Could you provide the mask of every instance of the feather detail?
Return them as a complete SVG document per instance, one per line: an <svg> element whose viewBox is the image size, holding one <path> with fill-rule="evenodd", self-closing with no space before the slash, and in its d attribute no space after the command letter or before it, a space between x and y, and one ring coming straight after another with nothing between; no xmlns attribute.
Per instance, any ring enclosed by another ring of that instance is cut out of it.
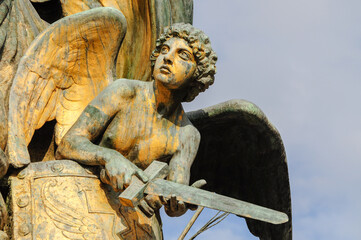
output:
<svg viewBox="0 0 361 240"><path fill-rule="evenodd" d="M16 167L21 167L30 163L30 159L27 147L36 129L40 128L47 121L56 119L55 138L57 145L64 135L76 120L88 103L101 91L114 80L115 66L116 57L126 31L126 20L120 11L110 8L98 8L63 18L51 25L35 39L21 60L10 92L8 152L11 164Z"/></svg>
<svg viewBox="0 0 361 240"><path fill-rule="evenodd" d="M272 239L287 240L292 240L291 202L290 189L286 156L282 140L278 131L270 122L262 111L255 104L242 100L231 100L210 107L187 113L190 120L199 131L201 135L201 140L197 155L191 168L191 182L204 178L207 182L204 188L214 192L273 209L286 213L289 218L289 222L279 225L274 225L258 221L247 219L247 223L251 232L262 240Z"/></svg>

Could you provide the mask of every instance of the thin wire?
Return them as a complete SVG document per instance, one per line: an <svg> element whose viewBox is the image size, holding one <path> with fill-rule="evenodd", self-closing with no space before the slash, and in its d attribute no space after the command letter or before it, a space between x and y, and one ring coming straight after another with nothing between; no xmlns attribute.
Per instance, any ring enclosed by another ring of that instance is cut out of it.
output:
<svg viewBox="0 0 361 240"><path fill-rule="evenodd" d="M192 236L189 240L193 240L194 239L203 232L209 229L218 224L226 218L230 213L226 213L224 212L223 214L219 215L221 212L222 211L218 211L204 226L197 231L197 233Z"/></svg>
<svg viewBox="0 0 361 240"><path fill-rule="evenodd" d="M220 217L221 219L217 222L212 225L211 225L208 227L206 228L209 229L216 225L225 219L229 214L230 213L223 213Z"/></svg>

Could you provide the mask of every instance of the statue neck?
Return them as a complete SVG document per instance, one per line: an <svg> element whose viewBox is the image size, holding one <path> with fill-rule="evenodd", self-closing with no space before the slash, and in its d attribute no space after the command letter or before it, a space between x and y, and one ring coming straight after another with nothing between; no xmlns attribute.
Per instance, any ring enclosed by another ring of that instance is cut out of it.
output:
<svg viewBox="0 0 361 240"><path fill-rule="evenodd" d="M158 114L159 114L165 117L168 116L172 115L174 112L180 108L182 108L181 103L185 96L184 89L182 90L175 89L175 90L167 88L163 84L159 82L154 80L153 83L153 89L155 104L155 108Z"/></svg>

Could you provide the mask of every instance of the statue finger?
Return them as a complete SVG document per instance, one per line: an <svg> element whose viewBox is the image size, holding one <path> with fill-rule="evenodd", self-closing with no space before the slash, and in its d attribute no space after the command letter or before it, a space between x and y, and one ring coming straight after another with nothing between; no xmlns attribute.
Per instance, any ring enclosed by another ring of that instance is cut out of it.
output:
<svg viewBox="0 0 361 240"><path fill-rule="evenodd" d="M192 184L191 187L201 188L208 183L206 181L205 179L201 179L197 181Z"/></svg>
<svg viewBox="0 0 361 240"><path fill-rule="evenodd" d="M108 176L109 178L110 184L114 190L114 191L118 191L117 184L117 182L115 176L109 176L109 173Z"/></svg>
<svg viewBox="0 0 361 240"><path fill-rule="evenodd" d="M169 206L171 211L173 212L177 211L177 199L175 195L173 194L170 199L170 201Z"/></svg>
<svg viewBox="0 0 361 240"><path fill-rule="evenodd" d="M198 206L199 205L191 204L186 204L187 208L193 211L196 210L197 210Z"/></svg>
<svg viewBox="0 0 361 240"><path fill-rule="evenodd" d="M139 179L145 183L148 182L148 178L146 174L140 169L138 168L135 173L135 175L139 178L141 178Z"/></svg>
<svg viewBox="0 0 361 240"><path fill-rule="evenodd" d="M150 217L154 214L154 210L150 207L144 199L142 199L139 204L139 207L142 212L148 217Z"/></svg>
<svg viewBox="0 0 361 240"><path fill-rule="evenodd" d="M160 209L163 205L160 200L156 200L158 201L155 201L155 205L156 209Z"/></svg>
<svg viewBox="0 0 361 240"><path fill-rule="evenodd" d="M156 209L157 208L156 201L157 201L154 195L147 195L144 199L147 203L152 209Z"/></svg>
<svg viewBox="0 0 361 240"><path fill-rule="evenodd" d="M154 209L160 209L163 205L162 201L160 200L159 196L155 195L153 195L154 198L153 203L155 207Z"/></svg>
<svg viewBox="0 0 361 240"><path fill-rule="evenodd" d="M159 195L160 202L164 205L168 205L166 204L168 203L166 198L162 195Z"/></svg>
<svg viewBox="0 0 361 240"><path fill-rule="evenodd" d="M115 183L114 174L111 174L108 168L104 168L106 174L105 175L105 179L108 179L110 185L113 185Z"/></svg>
<svg viewBox="0 0 361 240"><path fill-rule="evenodd" d="M122 174L123 175L119 175L115 176L116 182L116 184L118 191L122 191L124 187L124 175Z"/></svg>
<svg viewBox="0 0 361 240"><path fill-rule="evenodd" d="M159 197L160 196L154 195L147 195L145 198L145 199L150 206L154 209L160 209L163 205Z"/></svg>
<svg viewBox="0 0 361 240"><path fill-rule="evenodd" d="M104 183L110 185L110 181L108 175L106 173L105 169L102 169L100 172L100 180Z"/></svg>
<svg viewBox="0 0 361 240"><path fill-rule="evenodd" d="M129 186L131 182L131 175L127 174L125 174L124 177L124 183L123 184L125 188Z"/></svg>
<svg viewBox="0 0 361 240"><path fill-rule="evenodd" d="M183 201L179 201L178 204L178 211L182 213L184 213L186 210L186 205Z"/></svg>

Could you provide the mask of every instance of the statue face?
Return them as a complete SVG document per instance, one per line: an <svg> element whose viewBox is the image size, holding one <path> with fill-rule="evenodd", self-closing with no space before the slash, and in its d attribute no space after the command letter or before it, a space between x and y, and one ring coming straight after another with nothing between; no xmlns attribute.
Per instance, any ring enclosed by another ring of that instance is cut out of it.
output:
<svg viewBox="0 0 361 240"><path fill-rule="evenodd" d="M166 86L171 89L177 89L187 87L193 75L196 68L196 62L191 49L185 40L180 38L172 38L164 42L159 55L155 63L154 67L153 76L156 81L160 81Z"/></svg>

